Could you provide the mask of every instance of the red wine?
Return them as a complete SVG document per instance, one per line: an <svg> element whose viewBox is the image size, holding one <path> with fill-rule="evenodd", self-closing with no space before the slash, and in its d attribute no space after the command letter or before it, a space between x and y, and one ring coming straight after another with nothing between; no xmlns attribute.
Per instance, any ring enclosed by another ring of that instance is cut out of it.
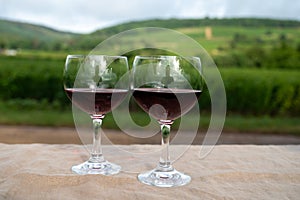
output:
<svg viewBox="0 0 300 200"><path fill-rule="evenodd" d="M93 115L93 114L98 115L106 114L119 105L121 102L125 97L128 91L127 90L119 89L95 89L97 90L82 88L69 88L65 90L68 96L75 105L82 110L87 113Z"/></svg>
<svg viewBox="0 0 300 200"><path fill-rule="evenodd" d="M133 91L133 96L136 101L141 108L148 113L153 117L158 120L174 120L189 111L196 103L201 93L201 90L180 89L156 88L140 88Z"/></svg>

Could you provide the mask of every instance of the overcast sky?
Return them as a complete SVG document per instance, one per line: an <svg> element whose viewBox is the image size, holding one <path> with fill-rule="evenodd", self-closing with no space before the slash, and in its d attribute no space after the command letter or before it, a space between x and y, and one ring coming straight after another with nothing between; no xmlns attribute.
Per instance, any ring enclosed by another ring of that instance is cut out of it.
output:
<svg viewBox="0 0 300 200"><path fill-rule="evenodd" d="M128 21L156 18L191 18L216 17L220 18L227 17L262 17L284 19L295 19L300 20L300 0L50 0L46 1L42 0L0 0L0 18L10 19L37 24L43 25L60 30L82 33L88 33L96 30L105 27Z"/></svg>

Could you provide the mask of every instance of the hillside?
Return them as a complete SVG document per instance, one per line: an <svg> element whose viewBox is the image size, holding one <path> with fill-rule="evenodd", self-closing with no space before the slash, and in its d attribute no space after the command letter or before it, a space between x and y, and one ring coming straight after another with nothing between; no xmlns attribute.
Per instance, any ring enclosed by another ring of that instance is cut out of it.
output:
<svg viewBox="0 0 300 200"><path fill-rule="evenodd" d="M135 21L121 24L103 29L97 31L91 34L93 35L98 34L112 34L116 33L130 29L142 27L160 27L172 29L187 28L193 27L216 26L224 26L247 27L262 27L283 28L300 27L300 21L290 20L265 19L253 18L226 18L222 19L212 18L213 19L207 18L203 19L167 19L165 20L161 19L157 19L141 21Z"/></svg>
<svg viewBox="0 0 300 200"><path fill-rule="evenodd" d="M63 91L62 78L65 59L68 54L87 53L101 41L121 31L139 27L153 26L171 28L181 32L193 38L207 50L218 67L225 85L227 98L227 111L228 115L226 119L225 130L229 131L267 133L293 133L299 135L300 131L299 121L300 105L300 21L295 21L260 19L201 19L185 20L171 19L167 20L150 20L125 23L99 30L89 34L76 34L61 32L46 27L0 20L0 109L0 124L15 124L47 126L69 126L73 125L70 102ZM201 99L201 118L203 130L209 125L210 119L209 115L211 107L209 97L209 93L205 87ZM171 52L157 52L152 49L140 49L125 54L128 58L130 68L135 55L142 54L166 54ZM21 48L15 56L5 56L7 51L2 51L1 47L16 49ZM111 115L107 115L106 128L117 128ZM138 114L135 118L139 123L150 119ZM180 48L181 42L171 42L174 48ZM211 30L211 36L207 37L206 30ZM131 105L131 109L137 111L137 106ZM192 50L188 48L187 53L193 54ZM203 65L205 72L207 66ZM191 118L190 122L195 122Z"/></svg>
<svg viewBox="0 0 300 200"><path fill-rule="evenodd" d="M0 48L5 48L5 47L9 48L42 49L51 49L60 48L56 45L67 45L70 40L78 34L58 31L44 26L35 25L31 24L12 21L4 20L0 20ZM67 44L63 44L64 41Z"/></svg>
<svg viewBox="0 0 300 200"><path fill-rule="evenodd" d="M97 44L108 37L126 30L143 27L158 27L174 29L188 35L197 41L201 41L202 45L210 50L215 49L228 42L234 37L234 34L242 32L244 34L248 34L246 30L250 30L250 35L255 36L265 32L269 32L273 30L277 33L290 33L290 31L294 32L299 31L300 25L300 21L290 20L265 19L251 18L241 18L215 19L205 18L203 19L155 19L140 21L134 21L113 26L99 30L87 35L82 35L76 44L76 48L92 49ZM213 33L219 37L209 41L205 40L203 42L204 36L204 28L208 26L214 27Z"/></svg>
<svg viewBox="0 0 300 200"><path fill-rule="evenodd" d="M0 20L0 48L13 48L48 50L89 50L91 49L100 42L112 35L127 30L140 27L161 27L175 29L187 34L198 41L204 38L204 27L211 26L216 40L206 41L201 41L205 47L211 50L222 47L232 40L236 34L243 34L247 37L250 33L250 37L256 37L266 33L276 33L273 37L283 34L290 35L298 41L299 35L300 21L290 20L263 19L251 18L212 19L207 18L202 19L156 19L141 21L135 21L121 24L98 30L89 34L77 34L58 31L47 27L18 22L4 20Z"/></svg>

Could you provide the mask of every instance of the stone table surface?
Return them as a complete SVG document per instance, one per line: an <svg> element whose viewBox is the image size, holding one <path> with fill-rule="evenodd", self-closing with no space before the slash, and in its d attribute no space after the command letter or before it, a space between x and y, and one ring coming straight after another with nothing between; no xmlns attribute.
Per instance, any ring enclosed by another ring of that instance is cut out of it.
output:
<svg viewBox="0 0 300 200"><path fill-rule="evenodd" d="M194 145L190 146L178 145L172 146L170 150L174 160L173 164L176 169L190 175L193 179L187 186L168 188L159 188L142 184L136 178L138 173L155 167L159 155L160 145L106 145L103 150L105 158L122 166L122 171L118 174L113 176L93 175L76 175L69 170L72 165L85 161L88 157L88 152L82 145L66 144L6 144L0 143L0 199L24 200L29 199L62 199L66 200L71 199L178 199L236 199L240 200L259 199L300 199L300 145L217 145L211 150L213 146L206 146Z"/></svg>

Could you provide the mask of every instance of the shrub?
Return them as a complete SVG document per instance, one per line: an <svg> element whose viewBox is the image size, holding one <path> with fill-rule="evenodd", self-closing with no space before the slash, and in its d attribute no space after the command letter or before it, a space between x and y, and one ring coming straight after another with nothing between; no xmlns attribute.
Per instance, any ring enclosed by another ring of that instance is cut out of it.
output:
<svg viewBox="0 0 300 200"><path fill-rule="evenodd" d="M289 70L269 70L247 69L240 69L232 68L230 69L222 69L221 72L223 80L225 85L227 98L227 107L229 112L235 112L244 114L265 115L299 115L300 107L300 96L299 92L300 88L300 72Z"/></svg>
<svg viewBox="0 0 300 200"><path fill-rule="evenodd" d="M224 83L226 91L228 112L232 112L241 114L260 115L288 115L295 116L300 114L300 72L296 70L262 69L235 68L221 68L220 70ZM64 63L64 59L45 59L17 57L13 58L7 57L0 57L0 102L7 101L11 107L14 105L21 109L24 108L32 108L43 109L48 103L51 108L59 109L68 108L69 101L63 91L62 78ZM208 90L204 87L204 92L200 98L201 110L206 111L210 111L210 99Z"/></svg>
<svg viewBox="0 0 300 200"><path fill-rule="evenodd" d="M0 100L21 99L29 99L37 101L43 101L47 100L49 104L53 103L57 104L57 100L62 105L68 102L64 93L62 83L62 74L64 65L64 61L60 59L57 60L53 59L49 59L14 57L3 57L2 55L0 65Z"/></svg>

